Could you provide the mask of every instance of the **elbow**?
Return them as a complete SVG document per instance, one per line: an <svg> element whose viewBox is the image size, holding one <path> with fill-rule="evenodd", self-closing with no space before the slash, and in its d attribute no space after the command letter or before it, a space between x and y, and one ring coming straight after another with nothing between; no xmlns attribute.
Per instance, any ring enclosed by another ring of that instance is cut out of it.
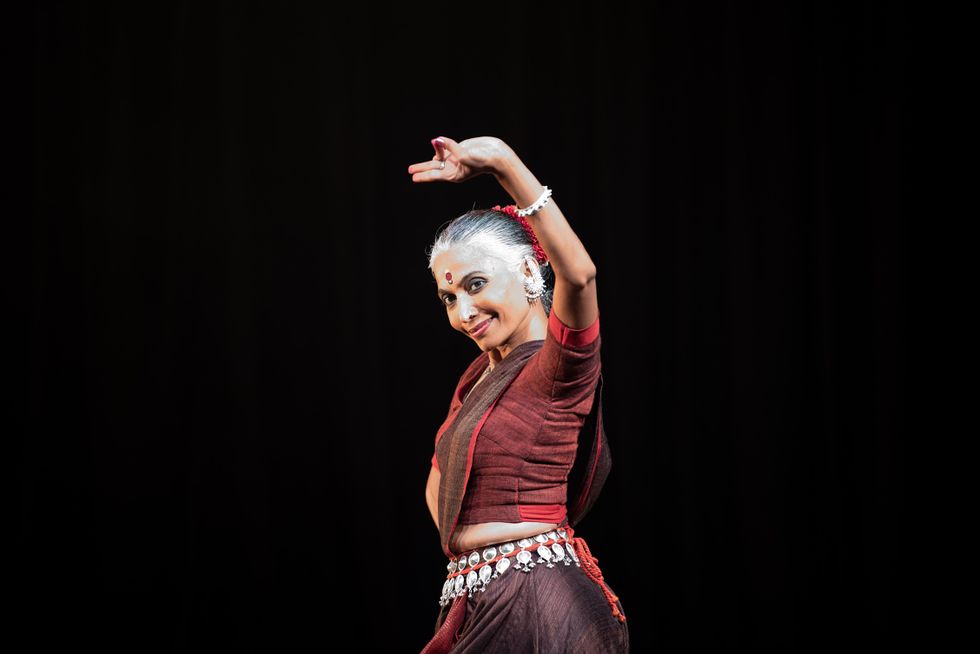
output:
<svg viewBox="0 0 980 654"><path fill-rule="evenodd" d="M593 266L576 271L574 275L569 276L565 276L565 281L571 286L579 289L587 287L594 282L596 275L596 269L594 265Z"/></svg>

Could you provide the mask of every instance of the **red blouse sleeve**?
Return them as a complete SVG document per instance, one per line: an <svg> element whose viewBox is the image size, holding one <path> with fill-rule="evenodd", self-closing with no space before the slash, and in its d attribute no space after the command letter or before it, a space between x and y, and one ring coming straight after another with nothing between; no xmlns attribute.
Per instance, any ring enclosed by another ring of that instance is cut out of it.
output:
<svg viewBox="0 0 980 654"><path fill-rule="evenodd" d="M557 408L575 406L594 390L601 369L600 354L600 319L598 315L591 325L576 330L562 322L552 310L549 315L547 335L537 358L535 374L537 375L536 385L548 392L551 401Z"/></svg>
<svg viewBox="0 0 980 654"><path fill-rule="evenodd" d="M583 348L588 347L594 343L599 335L599 315L598 313L595 321L590 326L578 329L572 328L563 323L552 310L549 314L548 328L550 333L562 346L566 346L572 348Z"/></svg>

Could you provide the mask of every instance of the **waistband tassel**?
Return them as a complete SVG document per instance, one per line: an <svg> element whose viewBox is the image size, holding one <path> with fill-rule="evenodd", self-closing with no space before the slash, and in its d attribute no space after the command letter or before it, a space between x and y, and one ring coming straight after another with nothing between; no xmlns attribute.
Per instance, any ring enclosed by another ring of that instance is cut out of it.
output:
<svg viewBox="0 0 980 654"><path fill-rule="evenodd" d="M593 556L587 544L583 538L575 536L573 528L567 525L564 528L568 535L587 575L599 585L612 609L612 613L621 623L626 621L626 617L620 610L616 603L620 599L609 588L598 565L598 558Z"/></svg>
<svg viewBox="0 0 980 654"><path fill-rule="evenodd" d="M467 608L467 597L463 595L455 598L455 599L438 631L424 648L420 654L447 654L459 639Z"/></svg>

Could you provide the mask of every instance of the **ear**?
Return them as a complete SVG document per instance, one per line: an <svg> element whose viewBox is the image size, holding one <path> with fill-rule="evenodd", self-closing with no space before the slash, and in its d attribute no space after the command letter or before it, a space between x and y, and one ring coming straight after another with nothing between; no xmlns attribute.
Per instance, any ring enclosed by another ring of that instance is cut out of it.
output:
<svg viewBox="0 0 980 654"><path fill-rule="evenodd" d="M526 276L533 276L533 271L531 267L531 262L529 257L525 255L523 262L523 266L524 272Z"/></svg>

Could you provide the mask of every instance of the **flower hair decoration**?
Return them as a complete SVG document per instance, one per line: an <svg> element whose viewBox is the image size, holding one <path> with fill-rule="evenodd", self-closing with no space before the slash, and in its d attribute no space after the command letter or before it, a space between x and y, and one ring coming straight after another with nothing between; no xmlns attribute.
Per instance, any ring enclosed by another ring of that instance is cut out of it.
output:
<svg viewBox="0 0 980 654"><path fill-rule="evenodd" d="M528 235L531 241L536 260L541 264L547 262L548 258L540 244L532 228L525 217L519 215L517 205L515 204L504 206L498 204L492 207L493 210L502 212L519 222L524 230Z"/></svg>

